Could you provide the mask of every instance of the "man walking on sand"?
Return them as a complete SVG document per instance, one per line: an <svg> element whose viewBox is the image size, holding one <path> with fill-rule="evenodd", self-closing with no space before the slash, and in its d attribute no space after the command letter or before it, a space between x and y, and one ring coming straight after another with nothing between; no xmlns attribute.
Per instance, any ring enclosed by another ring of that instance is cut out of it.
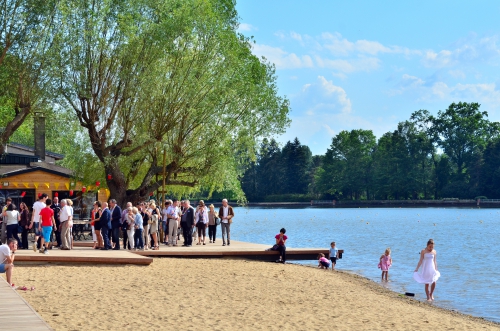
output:
<svg viewBox="0 0 500 331"><path fill-rule="evenodd" d="M12 276L14 265L13 265L15 253L17 251L17 247L18 243L16 239L12 238L7 240L7 244L0 245L0 273L6 273L6 279L8 284L12 286Z"/></svg>
<svg viewBox="0 0 500 331"><path fill-rule="evenodd" d="M34 227L35 237L33 251L36 252L38 240L38 238L41 234L39 230L40 214L41 210L46 207L46 203L45 203L48 197L48 195L44 193L42 194L41 194L39 200L34 203L33 207L32 218L31 223L29 228L30 228Z"/></svg>
<svg viewBox="0 0 500 331"><path fill-rule="evenodd" d="M70 207L67 205L66 198L61 200L60 223L60 232L62 244L61 249L64 250L70 250L71 244L71 234L70 229L71 229L70 225L73 218Z"/></svg>
<svg viewBox="0 0 500 331"><path fill-rule="evenodd" d="M54 217L54 212L52 208L51 210L51 205L52 201L48 198L46 201L46 207L40 212L40 216L41 220L39 229L42 235L40 249L40 253L48 254L48 251L53 227L56 231L57 228Z"/></svg>
<svg viewBox="0 0 500 331"><path fill-rule="evenodd" d="M181 219L181 226L183 230L184 244L183 246L187 247L191 247L192 245L192 237L194 225L194 216L195 212L194 208L190 205L190 201L185 199L184 204L184 208L185 206Z"/></svg>
<svg viewBox="0 0 500 331"><path fill-rule="evenodd" d="M222 236L223 244L222 246L226 246L225 235L227 238L227 244L229 247L230 243L230 226L232 222L232 218L234 217L234 213L233 209L228 203L227 199L223 199L222 201L222 205L219 210L219 216L221 219Z"/></svg>

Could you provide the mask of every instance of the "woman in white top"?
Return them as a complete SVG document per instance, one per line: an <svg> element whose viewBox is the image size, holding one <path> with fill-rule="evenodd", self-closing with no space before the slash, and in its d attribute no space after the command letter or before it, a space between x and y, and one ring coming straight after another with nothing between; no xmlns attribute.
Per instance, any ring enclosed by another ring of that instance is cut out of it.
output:
<svg viewBox="0 0 500 331"><path fill-rule="evenodd" d="M12 238L16 239L18 243L18 246L21 247L21 242L18 236L18 223L20 220L20 213L16 210L16 206L12 203L8 205L7 209L3 214L6 218L7 239Z"/></svg>
<svg viewBox="0 0 500 331"><path fill-rule="evenodd" d="M199 200L199 205L196 211L195 215L195 219L198 235L198 241L197 245L201 245L201 239L203 235L203 245L206 245L205 241L206 233L206 228L209 221L208 212L203 200Z"/></svg>

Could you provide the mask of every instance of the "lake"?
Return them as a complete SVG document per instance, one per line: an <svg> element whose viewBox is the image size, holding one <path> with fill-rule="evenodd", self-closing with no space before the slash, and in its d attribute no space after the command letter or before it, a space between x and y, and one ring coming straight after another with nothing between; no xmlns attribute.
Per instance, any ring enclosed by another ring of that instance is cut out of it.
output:
<svg viewBox="0 0 500 331"><path fill-rule="evenodd" d="M336 241L337 248L346 250L342 258L337 264L337 269L353 272L379 282L381 273L377 266L380 256L388 246L392 249L393 265L389 272L389 283L383 285L396 292L412 292L416 294L415 298L425 300L424 286L415 282L412 276L419 259L420 252L426 245L427 240L431 238L435 240L438 268L441 273L435 292L435 305L494 321L500 322L500 274L497 270L500 257L500 209L422 208L360 208L356 209L314 208L249 208L237 207L235 211L235 220L231 228L231 239L273 245L275 236L281 227L286 227L288 238L287 247L329 248L330 241ZM316 260L304 263L317 265ZM220 238L220 227L217 234Z"/></svg>

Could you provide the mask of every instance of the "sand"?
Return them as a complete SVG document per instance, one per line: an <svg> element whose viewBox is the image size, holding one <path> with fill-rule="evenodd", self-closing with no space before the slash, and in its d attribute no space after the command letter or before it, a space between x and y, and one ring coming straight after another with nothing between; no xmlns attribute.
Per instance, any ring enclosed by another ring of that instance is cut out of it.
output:
<svg viewBox="0 0 500 331"><path fill-rule="evenodd" d="M224 259L216 260L156 258L150 266L77 266L47 265L16 265L14 281L17 285L36 286L36 291L21 292L23 296L55 330L163 330L170 329L187 330L322 330L329 329L352 330L500 330L500 325L477 318L434 307L430 304L400 296L367 279L347 273L326 271L299 265Z"/></svg>

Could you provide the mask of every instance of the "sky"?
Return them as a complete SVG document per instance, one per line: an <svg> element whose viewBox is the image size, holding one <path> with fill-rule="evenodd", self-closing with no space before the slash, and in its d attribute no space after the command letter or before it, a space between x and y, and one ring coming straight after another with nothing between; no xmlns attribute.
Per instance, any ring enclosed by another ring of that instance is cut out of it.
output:
<svg viewBox="0 0 500 331"><path fill-rule="evenodd" d="M446 109L452 102L477 102L481 104L480 110L488 112L490 121L500 121L500 1L432 0L409 1L269 0L237 0L237 8L240 19L239 32L254 39L253 53L275 64L279 93L290 100L292 122L286 133L275 138L282 144L297 137L302 144L308 145L314 155L323 155L331 144L332 138L343 130L363 129L372 131L377 137L396 129L398 123L407 120L415 110L425 109L434 114Z"/></svg>

